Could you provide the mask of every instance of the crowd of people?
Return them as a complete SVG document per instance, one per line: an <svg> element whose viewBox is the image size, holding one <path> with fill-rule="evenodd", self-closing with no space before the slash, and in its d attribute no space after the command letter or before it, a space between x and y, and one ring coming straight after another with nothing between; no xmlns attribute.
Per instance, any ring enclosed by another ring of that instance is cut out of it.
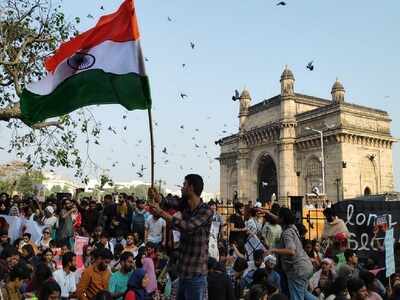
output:
<svg viewBox="0 0 400 300"><path fill-rule="evenodd" d="M101 199L70 197L47 198L44 202L15 195L11 197L5 193L0 194L0 300L35 299L43 300L74 299L86 300L95 299L143 300L147 299L208 300L283 300L344 299L361 300L400 299L400 274L396 273L387 279L384 271L372 257L361 263L356 252L349 248L349 233L343 220L339 219L331 207L326 207L324 211L326 221L321 240L308 240L304 225L296 223L296 217L291 210L276 203L267 209L258 203L252 206L234 202L234 214L223 218L218 211L218 203L213 201L206 203L202 201L203 181L199 175L189 173L184 180L181 197L171 195L163 196L150 187L147 202L130 194L106 195ZM22 226L17 238L12 236L8 217L36 222L41 229L40 237L35 241L26 226ZM86 238L82 251L77 251L77 237Z"/></svg>

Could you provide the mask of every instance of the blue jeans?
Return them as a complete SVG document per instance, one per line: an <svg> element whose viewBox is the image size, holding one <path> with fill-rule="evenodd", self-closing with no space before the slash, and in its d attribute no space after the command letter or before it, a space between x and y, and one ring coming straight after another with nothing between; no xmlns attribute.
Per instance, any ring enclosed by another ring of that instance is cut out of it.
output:
<svg viewBox="0 0 400 300"><path fill-rule="evenodd" d="M298 278L294 279L292 278L288 278L288 285L290 296L290 300L316 300L318 299L307 290L308 284L308 280L306 279L302 279Z"/></svg>
<svg viewBox="0 0 400 300"><path fill-rule="evenodd" d="M207 287L207 280L205 275L196 275L196 276L189 278L180 278L179 280L178 293L177 300L203 300L205 294L205 290Z"/></svg>

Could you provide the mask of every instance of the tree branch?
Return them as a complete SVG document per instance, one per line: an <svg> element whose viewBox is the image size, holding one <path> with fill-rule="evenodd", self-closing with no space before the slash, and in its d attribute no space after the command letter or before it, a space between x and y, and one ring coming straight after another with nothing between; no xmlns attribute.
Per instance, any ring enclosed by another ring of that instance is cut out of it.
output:
<svg viewBox="0 0 400 300"><path fill-rule="evenodd" d="M38 123L32 126L33 129L41 129L53 126L63 130L64 128L59 121L50 121L48 122L44 122Z"/></svg>
<svg viewBox="0 0 400 300"><path fill-rule="evenodd" d="M21 117L21 115L20 104L18 103L14 104L12 104L4 108L0 109L0 121L8 121L13 118L16 119L20 119Z"/></svg>

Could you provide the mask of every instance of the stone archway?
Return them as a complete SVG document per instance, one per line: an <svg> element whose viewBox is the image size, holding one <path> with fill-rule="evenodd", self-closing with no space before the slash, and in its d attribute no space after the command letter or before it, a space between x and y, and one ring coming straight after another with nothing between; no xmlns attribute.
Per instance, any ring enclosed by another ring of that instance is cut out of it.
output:
<svg viewBox="0 0 400 300"><path fill-rule="evenodd" d="M258 168L257 180L258 192L258 201L262 202L263 204L268 201L272 200L273 196L278 197L278 190L277 169L275 163L272 158L268 155L264 155L261 159Z"/></svg>

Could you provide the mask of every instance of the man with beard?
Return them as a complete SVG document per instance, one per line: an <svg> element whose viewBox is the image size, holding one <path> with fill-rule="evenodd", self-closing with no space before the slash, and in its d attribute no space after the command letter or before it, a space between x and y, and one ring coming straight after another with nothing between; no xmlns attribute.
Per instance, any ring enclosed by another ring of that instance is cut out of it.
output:
<svg viewBox="0 0 400 300"><path fill-rule="evenodd" d="M93 259L93 263L87 268L83 272L79 282L77 288L76 294L79 300L88 300L94 298L97 293L107 289L108 287L109 281L111 274L108 267L112 259L112 253L107 249L95 249L92 254Z"/></svg>
<svg viewBox="0 0 400 300"><path fill-rule="evenodd" d="M66 252L62 257L62 269L59 269L53 272L53 276L54 280L58 283L61 289L61 299L68 299L71 297L73 297L76 290L76 282L75 278L76 278L75 272L77 268L76 267L76 255L71 252Z"/></svg>
<svg viewBox="0 0 400 300"><path fill-rule="evenodd" d="M121 253L120 262L120 266L121 266L120 270L112 274L109 283L108 290L112 295L114 299L122 300L122 298L127 289L129 279L132 273L133 268L134 264L134 258L132 253L128 252Z"/></svg>
<svg viewBox="0 0 400 300"><path fill-rule="evenodd" d="M202 300L206 292L208 261L208 244L213 213L207 204L203 203L201 196L204 184L202 177L196 174L190 174L185 177L182 189L182 197L181 201L183 210L181 212L183 217L179 218L170 215L159 207L160 196L156 190L152 188L149 191L149 198L158 203L151 205L154 213L159 215L167 221L172 223L173 228L180 231L181 235L179 251L178 266L179 285L178 290L178 300Z"/></svg>

